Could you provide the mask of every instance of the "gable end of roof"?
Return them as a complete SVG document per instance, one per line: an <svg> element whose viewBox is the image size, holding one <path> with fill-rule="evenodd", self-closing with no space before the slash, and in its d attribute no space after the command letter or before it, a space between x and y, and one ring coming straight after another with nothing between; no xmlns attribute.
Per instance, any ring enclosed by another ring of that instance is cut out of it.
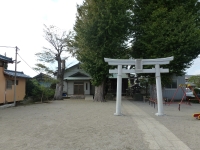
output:
<svg viewBox="0 0 200 150"><path fill-rule="evenodd" d="M26 75L22 72L20 72L16 71L16 77L25 78L32 78L30 76ZM9 76L13 76L14 78L15 74L15 71L9 70L4 70L4 74Z"/></svg>
<svg viewBox="0 0 200 150"><path fill-rule="evenodd" d="M12 58L7 57L2 55L0 55L0 61L11 63L13 63L13 62Z"/></svg>
<svg viewBox="0 0 200 150"><path fill-rule="evenodd" d="M74 74L68 77L90 77L80 72L78 72Z"/></svg>

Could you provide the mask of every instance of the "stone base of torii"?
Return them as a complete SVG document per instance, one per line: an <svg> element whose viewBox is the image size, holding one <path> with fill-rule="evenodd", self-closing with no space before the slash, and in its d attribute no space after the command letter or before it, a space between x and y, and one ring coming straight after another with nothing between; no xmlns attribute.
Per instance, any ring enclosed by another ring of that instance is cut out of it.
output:
<svg viewBox="0 0 200 150"><path fill-rule="evenodd" d="M118 66L118 68L116 69L111 69L110 68L109 73L117 73L117 80L116 105L116 113L113 114L118 116L121 115L121 104L122 86L122 73L155 73L156 80L157 98L158 108L158 112L154 115L160 116L164 115L163 104L162 91L161 82L161 78L160 73L168 73L170 69L166 69L160 68L160 65L169 64L171 60L172 61L174 57L172 55L172 57L153 59L114 59L104 58L105 62L108 62L109 65ZM124 65L135 65L135 69L122 69L123 64ZM143 69L143 65L155 65L155 68L149 69Z"/></svg>

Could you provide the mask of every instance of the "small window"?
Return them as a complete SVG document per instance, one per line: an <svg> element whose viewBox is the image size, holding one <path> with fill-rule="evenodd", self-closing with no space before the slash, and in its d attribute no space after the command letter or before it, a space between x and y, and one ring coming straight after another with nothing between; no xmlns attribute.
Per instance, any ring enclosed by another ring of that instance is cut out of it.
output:
<svg viewBox="0 0 200 150"><path fill-rule="evenodd" d="M15 80L12 80L14 86L15 83ZM16 80L16 85L18 85L18 80Z"/></svg>
<svg viewBox="0 0 200 150"><path fill-rule="evenodd" d="M175 79L173 79L171 83L171 84L166 85L165 88L176 89L177 87L177 80Z"/></svg>
<svg viewBox="0 0 200 150"><path fill-rule="evenodd" d="M6 89L12 89L13 82L11 81L13 80L6 80Z"/></svg>
<svg viewBox="0 0 200 150"><path fill-rule="evenodd" d="M86 91L88 88L88 84L86 82Z"/></svg>
<svg viewBox="0 0 200 150"><path fill-rule="evenodd" d="M0 67L3 67L3 63L4 62L0 61Z"/></svg>

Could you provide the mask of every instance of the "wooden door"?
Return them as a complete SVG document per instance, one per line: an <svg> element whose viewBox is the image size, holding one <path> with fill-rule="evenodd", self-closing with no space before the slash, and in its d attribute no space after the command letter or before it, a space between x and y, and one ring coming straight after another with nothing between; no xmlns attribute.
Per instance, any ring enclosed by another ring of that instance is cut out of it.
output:
<svg viewBox="0 0 200 150"><path fill-rule="evenodd" d="M84 95L84 83L82 82L74 82L74 95Z"/></svg>

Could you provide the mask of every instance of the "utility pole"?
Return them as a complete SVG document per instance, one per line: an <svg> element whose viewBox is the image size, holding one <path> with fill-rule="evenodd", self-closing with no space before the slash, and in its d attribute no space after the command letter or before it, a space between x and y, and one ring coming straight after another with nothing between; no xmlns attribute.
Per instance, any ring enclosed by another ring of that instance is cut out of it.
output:
<svg viewBox="0 0 200 150"><path fill-rule="evenodd" d="M16 106L16 78L17 64L17 51L20 49L16 46L17 47L5 46L0 46L0 47L11 48L15 48L15 71L14 84L14 101L13 106Z"/></svg>
<svg viewBox="0 0 200 150"><path fill-rule="evenodd" d="M16 45L15 50L15 71L14 84L14 106L16 106L16 78L17 64L17 52L18 48Z"/></svg>

